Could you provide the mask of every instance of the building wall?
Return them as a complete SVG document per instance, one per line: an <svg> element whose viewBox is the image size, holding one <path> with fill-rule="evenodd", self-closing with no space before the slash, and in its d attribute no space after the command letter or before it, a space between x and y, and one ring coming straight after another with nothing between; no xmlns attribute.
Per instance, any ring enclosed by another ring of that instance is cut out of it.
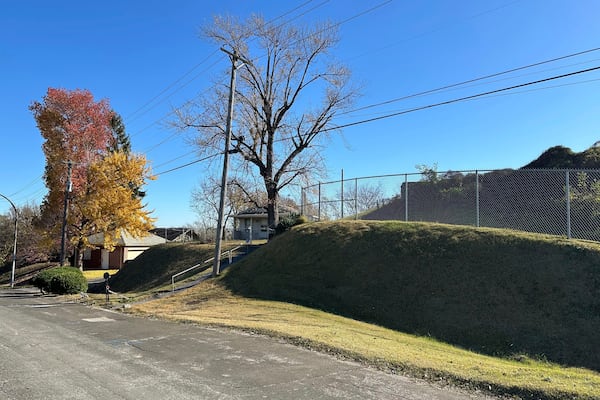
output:
<svg viewBox="0 0 600 400"><path fill-rule="evenodd" d="M234 239L237 240L249 240L249 227L252 227L252 240L268 239L268 221L267 217L251 217L249 218L236 218L235 222Z"/></svg>
<svg viewBox="0 0 600 400"><path fill-rule="evenodd" d="M123 266L123 254L125 250L123 247L116 247L113 251L109 253L109 262L108 267L114 269L116 268L119 269Z"/></svg>
<svg viewBox="0 0 600 400"><path fill-rule="evenodd" d="M148 247L134 247L126 248L128 247L117 246L114 250L106 255L108 263L105 267L102 264L102 253L107 250L101 249L95 249L86 251L84 255L84 269L118 269L122 268L125 262L135 259L138 256L144 251L148 249Z"/></svg>
<svg viewBox="0 0 600 400"><path fill-rule="evenodd" d="M134 259L150 247L129 247L124 249L125 253L123 257L124 262L125 261L130 261Z"/></svg>

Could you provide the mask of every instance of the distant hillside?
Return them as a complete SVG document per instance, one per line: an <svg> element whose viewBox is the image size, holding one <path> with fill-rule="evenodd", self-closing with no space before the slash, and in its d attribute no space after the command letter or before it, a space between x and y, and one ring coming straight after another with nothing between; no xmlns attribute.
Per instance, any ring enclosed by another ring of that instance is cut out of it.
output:
<svg viewBox="0 0 600 400"><path fill-rule="evenodd" d="M511 231L422 223L347 221L343 222L305 224L277 237L271 242L235 265L224 277L224 283L235 292L246 296L295 303L374 323L397 330L431 336L441 340L492 355L527 354L544 357L550 361L600 370L600 260L600 244Z"/></svg>
<svg viewBox="0 0 600 400"><path fill-rule="evenodd" d="M522 167L524 169L600 169L600 147L595 145L582 152L574 152L569 148L562 146L554 146L543 152L537 159Z"/></svg>

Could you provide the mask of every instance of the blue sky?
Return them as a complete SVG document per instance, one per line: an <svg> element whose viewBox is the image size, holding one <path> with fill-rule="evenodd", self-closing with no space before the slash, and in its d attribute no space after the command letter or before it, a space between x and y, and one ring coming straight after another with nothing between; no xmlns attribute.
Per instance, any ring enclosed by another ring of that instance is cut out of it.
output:
<svg viewBox="0 0 600 400"><path fill-rule="evenodd" d="M260 0L184 1L112 1L92 2L53 0L4 3L0 19L2 150L0 161L0 192L20 205L30 202L40 203L45 193L42 178L45 162L41 149L42 139L28 107L33 100L41 100L49 87L89 89L97 98L108 98L112 107L123 116L135 152L146 154L156 174L197 159L189 142L190 133L178 133L168 126L168 114L188 100L202 93L229 68L229 62L213 45L199 38L199 28L217 14L231 14L243 18L253 13L302 25L327 20L339 23L341 41L335 51L336 58L352 69L354 81L363 89L355 108L371 105L522 66L600 47L600 3L596 0L548 0L380 1L318 0L274 1ZM469 101L455 103L345 128L341 135L332 138L323 150L331 180L338 179L342 168L347 178L415 171L416 164L437 164L440 170L520 168L551 146L563 145L581 152L600 139L600 70ZM593 52L501 76L456 89L362 110L339 118L340 125L584 69L600 66L600 51ZM190 207L190 193L208 169L207 164L199 163L160 176L147 186L147 202L160 227L192 224L197 219ZM1 201L0 212L8 211L8 203Z"/></svg>

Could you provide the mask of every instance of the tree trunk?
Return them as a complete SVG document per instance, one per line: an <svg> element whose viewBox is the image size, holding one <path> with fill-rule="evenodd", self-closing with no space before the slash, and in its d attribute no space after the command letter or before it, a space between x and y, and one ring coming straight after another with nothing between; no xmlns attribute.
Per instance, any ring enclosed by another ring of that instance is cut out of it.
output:
<svg viewBox="0 0 600 400"><path fill-rule="evenodd" d="M77 245L74 250L73 261L73 266L83 271L83 243L81 240Z"/></svg>
<svg viewBox="0 0 600 400"><path fill-rule="evenodd" d="M267 205L268 225L269 231L269 236L271 236L271 228L274 232L274 230L277 225L279 221L278 204L278 192L276 188L276 185L272 184L267 187L267 194L268 198Z"/></svg>

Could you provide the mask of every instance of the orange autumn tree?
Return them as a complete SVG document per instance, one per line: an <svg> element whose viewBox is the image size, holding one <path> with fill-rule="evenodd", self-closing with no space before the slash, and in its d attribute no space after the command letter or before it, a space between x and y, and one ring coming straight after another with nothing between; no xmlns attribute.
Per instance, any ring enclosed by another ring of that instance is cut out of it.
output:
<svg viewBox="0 0 600 400"><path fill-rule="evenodd" d="M30 107L42 136L45 140L43 146L46 162L44 178L48 191L41 208L41 222L55 249L60 239L60 229L62 220L63 204L68 177L67 162L71 162L72 168L71 178L72 188L69 197L67 236L75 245L76 252L80 254L86 243L84 237L96 233L106 233L101 230L108 226L115 231L131 229L135 233L142 229L123 225L122 219L115 217L120 214L119 203L113 204L113 209L103 208L103 219L115 218L112 224L89 222L99 216L86 214L89 210L81 204L89 204L88 196L101 194L102 189L106 193L107 187L95 187L99 180L90 180L91 172L101 163L111 155L110 149L118 149L117 143L119 139L111 124L117 114L111 110L108 100L104 99L97 101L89 91L80 89L72 90L49 88L41 102L34 101ZM146 169L138 179L132 180L131 196L137 197L137 191L146 177ZM147 213L142 206L132 219L137 221L146 221ZM127 155L127 159L137 160L139 158ZM118 183L118 175L112 178ZM111 237L110 231L106 236ZM140 226L147 226L145 222Z"/></svg>
<svg viewBox="0 0 600 400"><path fill-rule="evenodd" d="M30 107L42 136L45 140L42 147L46 160L44 178L48 192L42 205L42 218L48 227L60 226L64 193L67 182L67 161L73 162L71 179L72 183L72 196L76 198L85 187L87 176L87 167L90 163L99 159L113 140L110 123L113 114L107 100L95 101L92 94L86 90L72 90L49 88L46 94L41 102L34 101Z"/></svg>

